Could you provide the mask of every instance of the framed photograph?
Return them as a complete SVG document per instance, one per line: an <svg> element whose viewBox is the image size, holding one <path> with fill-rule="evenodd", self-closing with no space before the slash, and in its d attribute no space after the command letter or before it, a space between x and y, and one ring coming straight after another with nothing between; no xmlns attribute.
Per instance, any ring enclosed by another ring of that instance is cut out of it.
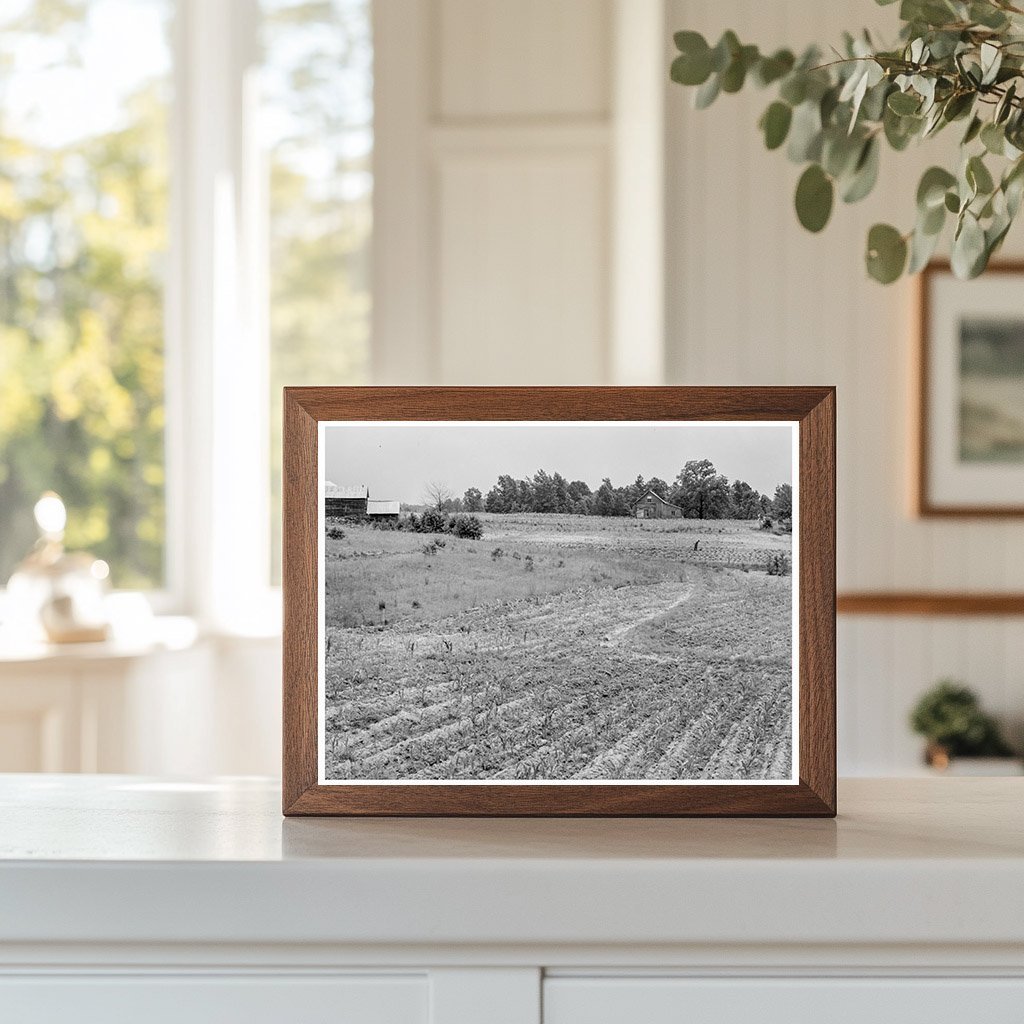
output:
<svg viewBox="0 0 1024 1024"><path fill-rule="evenodd" d="M919 300L919 386L916 507L920 516L1024 516L1024 302L1024 263L991 264L982 277L969 281L958 281L946 263L934 263L921 274Z"/></svg>
<svg viewBox="0 0 1024 1024"><path fill-rule="evenodd" d="M284 813L294 815L670 816L695 815L833 816L835 811L835 400L833 388L326 388L286 388L284 406Z"/></svg>

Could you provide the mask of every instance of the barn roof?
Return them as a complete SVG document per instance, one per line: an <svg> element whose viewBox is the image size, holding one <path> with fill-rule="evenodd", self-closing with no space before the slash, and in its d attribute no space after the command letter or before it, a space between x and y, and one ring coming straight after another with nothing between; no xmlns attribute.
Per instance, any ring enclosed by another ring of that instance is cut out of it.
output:
<svg viewBox="0 0 1024 1024"><path fill-rule="evenodd" d="M352 499L364 499L368 498L368 489L366 485L350 485L340 486L326 480L324 488L324 498Z"/></svg>
<svg viewBox="0 0 1024 1024"><path fill-rule="evenodd" d="M662 497L652 490L648 490L645 494L640 497L634 504L639 504L639 502L644 500L649 497L652 497L663 504L673 508L680 508L680 506L675 505Z"/></svg>

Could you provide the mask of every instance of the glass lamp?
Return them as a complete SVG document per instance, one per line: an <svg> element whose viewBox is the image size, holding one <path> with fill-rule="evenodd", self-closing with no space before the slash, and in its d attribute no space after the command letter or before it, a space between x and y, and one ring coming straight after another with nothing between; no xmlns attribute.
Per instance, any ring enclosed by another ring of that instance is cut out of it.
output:
<svg viewBox="0 0 1024 1024"><path fill-rule="evenodd" d="M86 553L68 553L64 551L63 539L67 516L63 500L54 492L45 492L35 506L33 511L40 536L33 549L19 565L8 583L8 602L12 615L28 632L53 643L79 643L103 641L108 638L110 628L104 603L109 589L109 569L106 563Z"/></svg>

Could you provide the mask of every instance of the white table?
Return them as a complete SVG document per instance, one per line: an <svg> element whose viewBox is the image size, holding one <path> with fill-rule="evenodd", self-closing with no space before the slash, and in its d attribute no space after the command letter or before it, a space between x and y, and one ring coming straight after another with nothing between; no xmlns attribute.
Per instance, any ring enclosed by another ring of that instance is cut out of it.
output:
<svg viewBox="0 0 1024 1024"><path fill-rule="evenodd" d="M32 1024L54 1021L287 1022L346 1024L701 1024L712 1021L932 1024L1021 1024L1024 1006L1024 781L989 779L850 780L841 784L839 820L282 820L277 786L252 779L181 783L134 776L0 776L0 1019Z"/></svg>

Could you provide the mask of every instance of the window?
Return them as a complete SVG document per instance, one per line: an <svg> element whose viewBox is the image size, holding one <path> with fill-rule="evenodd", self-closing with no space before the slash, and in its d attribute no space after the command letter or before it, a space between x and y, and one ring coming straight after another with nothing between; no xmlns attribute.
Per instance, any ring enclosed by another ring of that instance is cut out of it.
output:
<svg viewBox="0 0 1024 1024"><path fill-rule="evenodd" d="M280 553L280 389L287 384L366 382L369 362L373 118L371 0L9 0L0 9L0 587L35 539L31 508L43 490L58 490L68 506L67 546L91 551L108 562L115 587L167 592L159 605L194 613L225 629L270 628Z"/></svg>
<svg viewBox="0 0 1024 1024"><path fill-rule="evenodd" d="M280 557L281 388L286 385L365 383L368 377L371 300L369 272L372 204L372 44L370 0L263 0L262 128L269 165L269 346L272 570L276 582Z"/></svg>
<svg viewBox="0 0 1024 1024"><path fill-rule="evenodd" d="M86 0L73 4L31 0L7 0L0 15L0 586L36 538L30 510L43 490L57 489L69 507L68 545L91 550L108 562L116 586L156 588L164 581L164 351L162 274L167 244L171 57L169 0Z"/></svg>

